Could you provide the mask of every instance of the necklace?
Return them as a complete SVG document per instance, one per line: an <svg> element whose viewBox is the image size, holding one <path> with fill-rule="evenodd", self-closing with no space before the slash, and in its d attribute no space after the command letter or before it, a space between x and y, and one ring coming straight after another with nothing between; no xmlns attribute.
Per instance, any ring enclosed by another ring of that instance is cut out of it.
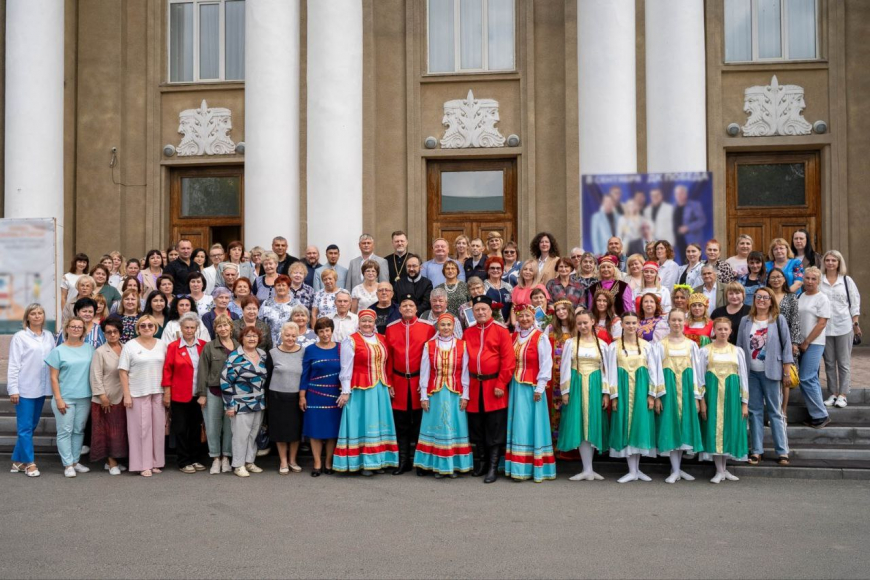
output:
<svg viewBox="0 0 870 580"><path fill-rule="evenodd" d="M392 259L395 271L396 271L396 275L394 279L395 282L399 282L401 274L401 270L404 269L407 253L402 256L402 264L401 269L398 265L396 261L396 255L394 252Z"/></svg>
<svg viewBox="0 0 870 580"><path fill-rule="evenodd" d="M456 292L458 288L458 282L453 285L453 288L449 287L451 286L445 282L445 287L446 291L450 294L452 294Z"/></svg>

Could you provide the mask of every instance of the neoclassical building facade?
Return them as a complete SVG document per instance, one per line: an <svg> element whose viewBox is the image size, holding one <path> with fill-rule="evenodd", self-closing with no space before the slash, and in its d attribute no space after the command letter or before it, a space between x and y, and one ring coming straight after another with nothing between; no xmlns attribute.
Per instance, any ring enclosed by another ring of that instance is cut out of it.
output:
<svg viewBox="0 0 870 580"><path fill-rule="evenodd" d="M841 249L860 285L870 284L870 271L860 258L870 211L870 165L863 159L870 148L870 73L870 2L857 0L30 0L0 0L2 61L4 217L58 217L66 257L79 250L95 256L116 248L130 257L186 236L197 246L235 239L266 246L275 234L289 238L291 251L337 243L350 260L361 231L373 233L378 253L389 253L389 232L406 229L413 249L425 253L433 236L481 235L494 229L526 246L537 230L552 231L564 247L580 243L581 174L712 171L716 237L731 249L739 233L750 233L760 245L806 226L820 247Z"/></svg>

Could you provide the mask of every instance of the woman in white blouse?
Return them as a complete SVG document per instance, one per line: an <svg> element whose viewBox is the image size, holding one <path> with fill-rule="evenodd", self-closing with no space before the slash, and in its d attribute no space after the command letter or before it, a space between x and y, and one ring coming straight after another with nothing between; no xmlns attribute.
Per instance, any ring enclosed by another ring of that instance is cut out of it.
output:
<svg viewBox="0 0 870 580"><path fill-rule="evenodd" d="M41 415L46 397L51 395L48 366L44 361L54 347L54 340L52 334L44 329L45 313L41 305L33 303L26 307L23 319L24 329L18 332L12 337L9 354L7 382L7 391L15 408L17 428L17 440L12 456L11 473L23 472L30 477L38 477L40 473L34 461L33 434Z"/></svg>
<svg viewBox="0 0 870 580"><path fill-rule="evenodd" d="M129 470L150 478L153 473L161 473L165 463L164 452L166 420L161 382L167 345L154 337L157 327L157 321L149 315L144 315L136 321L136 331L138 336L125 344L118 365L121 383L124 394L123 401L126 409L129 446Z"/></svg>

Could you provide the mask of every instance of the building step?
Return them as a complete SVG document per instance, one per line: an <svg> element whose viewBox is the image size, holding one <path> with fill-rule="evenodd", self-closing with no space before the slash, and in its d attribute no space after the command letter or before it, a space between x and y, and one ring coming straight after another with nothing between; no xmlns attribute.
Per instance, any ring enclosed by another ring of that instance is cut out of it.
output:
<svg viewBox="0 0 870 580"><path fill-rule="evenodd" d="M843 408L832 407L828 408L829 415L833 423L848 423L852 424L861 423L870 424L870 405L855 403ZM790 424L799 424L808 419L809 419L809 414L805 406L795 405L789 404L787 411L788 420Z"/></svg>
<svg viewBox="0 0 870 580"><path fill-rule="evenodd" d="M13 405L10 400L5 394L5 387L0 392L5 395L0 396L0 415L8 414L14 416L16 412L16 405ZM42 415L45 416L53 416L51 405L51 398L46 398L43 408Z"/></svg>
<svg viewBox="0 0 870 580"><path fill-rule="evenodd" d="M53 435L34 435L33 439L34 445L34 451L39 454L57 454L56 439ZM11 454L15 446L17 438L15 434L10 435L5 433L0 435L0 454Z"/></svg>
<svg viewBox="0 0 870 580"><path fill-rule="evenodd" d="M870 389L853 387L850 392L846 397L848 405L857 404L870 404ZM789 405L805 406L804 400L800 388L791 389L789 396ZM824 387L822 388L823 399L826 399L828 395Z"/></svg>
<svg viewBox="0 0 870 580"><path fill-rule="evenodd" d="M54 435L56 432L56 418L52 415L47 416L43 415L34 431L34 435ZM14 415L0 414L0 434L5 435L17 435L16 417Z"/></svg>
<svg viewBox="0 0 870 580"><path fill-rule="evenodd" d="M788 429L788 437L790 445L800 446L805 444L824 445L870 445L870 424L833 422L828 426L822 429L815 429L811 427L789 424ZM769 427L765 427L765 446L773 445Z"/></svg>
<svg viewBox="0 0 870 580"><path fill-rule="evenodd" d="M870 461L870 446L850 445L838 445L834 444L820 445L809 444L807 445L790 446L790 459L807 460L830 460L855 462ZM764 455L765 460L775 461L777 457L775 450L771 447L766 447Z"/></svg>

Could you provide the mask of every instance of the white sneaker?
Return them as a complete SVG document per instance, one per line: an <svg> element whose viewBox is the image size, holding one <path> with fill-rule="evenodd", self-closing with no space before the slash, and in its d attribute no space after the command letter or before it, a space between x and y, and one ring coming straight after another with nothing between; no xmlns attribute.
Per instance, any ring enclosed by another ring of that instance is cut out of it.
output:
<svg viewBox="0 0 870 580"><path fill-rule="evenodd" d="M113 476L121 475L122 471L120 467L121 466L116 465L116 466L110 468L109 470L109 474Z"/></svg>
<svg viewBox="0 0 870 580"><path fill-rule="evenodd" d="M836 401L837 400L837 396L836 395L832 395L824 401L824 405L827 407L832 407Z"/></svg>
<svg viewBox="0 0 870 580"><path fill-rule="evenodd" d="M234 471L235 475L239 476L240 477L250 477L249 473L244 466L240 466L242 467L235 468Z"/></svg>
<svg viewBox="0 0 870 580"><path fill-rule="evenodd" d="M245 467L249 472L254 473L262 473L263 469L257 466L253 463L250 463L245 465Z"/></svg>
<svg viewBox="0 0 870 580"><path fill-rule="evenodd" d="M79 463L77 463L72 466L76 472L81 473L86 473L90 471L90 468L86 467Z"/></svg>
<svg viewBox="0 0 870 580"><path fill-rule="evenodd" d="M845 396L839 395L841 396L838 396L835 403L833 404L838 408L843 408L847 407L847 400Z"/></svg>
<svg viewBox="0 0 870 580"><path fill-rule="evenodd" d="M119 463L118 462L117 466L120 471L121 472L125 472L129 468ZM106 471L111 471L112 467L107 463L106 462L102 468Z"/></svg>
<svg viewBox="0 0 870 580"><path fill-rule="evenodd" d="M75 470L73 466L67 466L64 470L64 476L67 478L73 478L77 476L76 470Z"/></svg>
<svg viewBox="0 0 870 580"><path fill-rule="evenodd" d="M259 449L256 453L256 457L261 457L269 455L270 451L270 447L265 449Z"/></svg>
<svg viewBox="0 0 870 580"><path fill-rule="evenodd" d="M221 473L228 473L232 471L232 468L229 459L225 457L221 459Z"/></svg>
<svg viewBox="0 0 870 580"><path fill-rule="evenodd" d="M221 459L219 458L214 458L212 465L210 469L210 474L220 474L221 472Z"/></svg>
<svg viewBox="0 0 870 580"><path fill-rule="evenodd" d="M89 446L85 445L83 445L81 449L81 454L85 455L89 454L90 448Z"/></svg>

